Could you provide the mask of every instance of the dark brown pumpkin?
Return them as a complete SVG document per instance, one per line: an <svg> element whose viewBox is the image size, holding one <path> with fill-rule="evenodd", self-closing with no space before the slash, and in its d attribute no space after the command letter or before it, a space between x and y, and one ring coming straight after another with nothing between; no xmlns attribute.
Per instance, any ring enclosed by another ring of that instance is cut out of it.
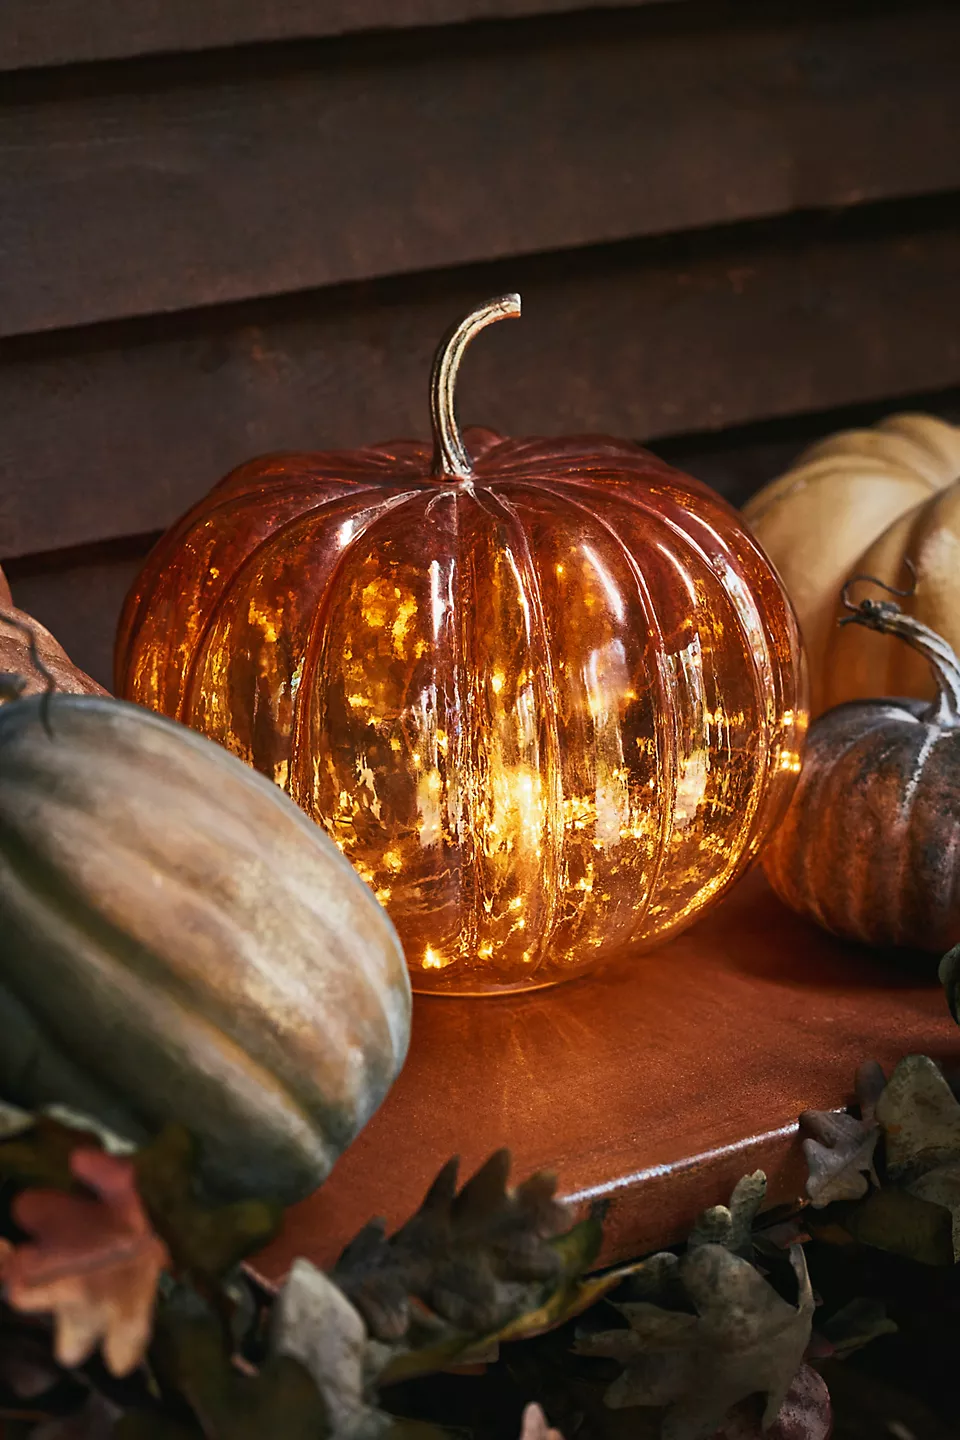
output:
<svg viewBox="0 0 960 1440"><path fill-rule="evenodd" d="M801 775L788 814L764 854L764 868L774 889L785 903L838 935L876 945L914 947L940 954L960 940L960 660L944 639L924 624L902 613L894 602L864 600L845 621L898 637L928 660L939 692L934 702L887 698L845 703L823 714L811 727Z"/></svg>

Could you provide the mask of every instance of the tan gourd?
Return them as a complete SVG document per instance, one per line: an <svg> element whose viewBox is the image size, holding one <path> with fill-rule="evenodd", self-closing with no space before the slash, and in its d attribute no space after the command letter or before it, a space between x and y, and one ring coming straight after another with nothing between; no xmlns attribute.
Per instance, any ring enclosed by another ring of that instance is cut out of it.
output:
<svg viewBox="0 0 960 1440"><path fill-rule="evenodd" d="M872 576L889 586L909 590L902 600L903 610L940 635L954 651L960 652L960 479L896 520L860 557L855 571ZM825 706L880 695L932 698L936 690L928 665L916 651L883 632L833 625L824 658L823 693ZM854 599L867 592L863 588L852 586Z"/></svg>
<svg viewBox="0 0 960 1440"><path fill-rule="evenodd" d="M841 698L894 693L930 694L929 676L911 660L891 659L897 650L888 637L848 627L841 643L834 637L842 587L851 574L864 570L892 583L903 583L902 553L916 538L909 529L897 557L897 538L888 541L881 559L872 553L871 546L905 515L933 502L960 477L960 429L938 418L916 414L892 415L872 429L844 431L809 447L790 470L755 495L743 510L749 526L778 569L797 612L808 655L813 716ZM919 561L918 598L932 587L934 574L943 574L943 541L928 544L929 559ZM916 689L905 691L889 683L890 666L912 675ZM935 519L922 523L942 536L946 522L938 510ZM927 622L952 639L949 628L934 622L940 611L931 609Z"/></svg>

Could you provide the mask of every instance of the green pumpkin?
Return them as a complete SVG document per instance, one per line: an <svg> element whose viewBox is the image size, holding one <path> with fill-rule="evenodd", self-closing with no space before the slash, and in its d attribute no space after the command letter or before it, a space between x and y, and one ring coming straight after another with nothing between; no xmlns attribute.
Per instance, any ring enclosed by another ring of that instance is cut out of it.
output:
<svg viewBox="0 0 960 1440"><path fill-rule="evenodd" d="M386 913L331 841L276 787L216 745L180 725L132 705L104 697L59 694L13 701L0 709L0 1097L32 1109L57 1102L88 1114L136 1142L171 1120L185 1124L200 1142L206 1181L224 1196L273 1195L289 1204L314 1189L377 1108L401 1068L409 1041L411 994L402 948Z"/></svg>

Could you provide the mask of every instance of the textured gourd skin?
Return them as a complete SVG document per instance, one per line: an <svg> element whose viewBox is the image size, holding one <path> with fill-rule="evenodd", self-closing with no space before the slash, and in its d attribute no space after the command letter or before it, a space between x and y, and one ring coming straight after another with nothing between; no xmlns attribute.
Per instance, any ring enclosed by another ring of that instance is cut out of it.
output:
<svg viewBox="0 0 960 1440"><path fill-rule="evenodd" d="M933 693L924 664L889 638L854 626L838 633L836 619L841 610L840 590L851 575L863 571L898 587L908 583L901 561L908 552L918 574L917 597L905 608L956 644L960 636L944 623L944 614L955 613L955 581L960 541L939 502L960 477L960 429L934 416L908 413L890 416L870 429L844 431L821 440L801 454L790 469L752 496L742 512L751 530L777 568L796 610L809 662L811 716L843 701L888 694L922 697Z"/></svg>
<svg viewBox="0 0 960 1440"><path fill-rule="evenodd" d="M843 704L826 713L811 725L801 776L787 816L764 853L763 866L774 889L786 904L839 936L875 945L910 947L941 954L960 939L960 730L926 719L927 707L916 701L881 699Z"/></svg>
<svg viewBox="0 0 960 1440"><path fill-rule="evenodd" d="M913 591L902 599L902 610L934 630L956 650L960 649L960 434L958 430L957 480L897 519L858 559L855 570L887 585ZM824 700L828 706L873 696L889 695L931 698L937 690L926 660L893 636L866 632L857 626L834 627L824 660ZM860 584L850 587L855 600L870 587ZM911 579L908 561L914 573Z"/></svg>
<svg viewBox="0 0 960 1440"><path fill-rule="evenodd" d="M0 707L0 888L4 901L0 940L0 1094L30 1108L58 1102L88 1113L135 1140L171 1121L183 1122L199 1140L208 1183L223 1194L276 1196L289 1203L314 1189L382 1100L403 1063L409 1036L410 988L400 943L385 913L336 848L281 792L211 742L140 708L100 697L57 695L48 698L48 733L38 697Z"/></svg>

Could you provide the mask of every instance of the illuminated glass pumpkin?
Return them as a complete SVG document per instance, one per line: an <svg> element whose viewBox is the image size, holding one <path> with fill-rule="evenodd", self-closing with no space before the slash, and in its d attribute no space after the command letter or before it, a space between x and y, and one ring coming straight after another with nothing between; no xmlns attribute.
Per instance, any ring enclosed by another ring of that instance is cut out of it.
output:
<svg viewBox="0 0 960 1440"><path fill-rule="evenodd" d="M480 308L451 332L439 351L432 380L433 446L406 441L350 452L283 455L253 461L230 474L158 543L128 598L118 641L117 692L202 730L278 783L329 832L388 909L401 934L415 989L479 993L543 986L572 976L629 946L649 946L686 925L739 874L781 816L794 787L805 720L801 657L794 616L773 571L725 501L633 444L601 437L511 439L457 427L452 396L462 351L483 326L521 309L512 295Z"/></svg>

